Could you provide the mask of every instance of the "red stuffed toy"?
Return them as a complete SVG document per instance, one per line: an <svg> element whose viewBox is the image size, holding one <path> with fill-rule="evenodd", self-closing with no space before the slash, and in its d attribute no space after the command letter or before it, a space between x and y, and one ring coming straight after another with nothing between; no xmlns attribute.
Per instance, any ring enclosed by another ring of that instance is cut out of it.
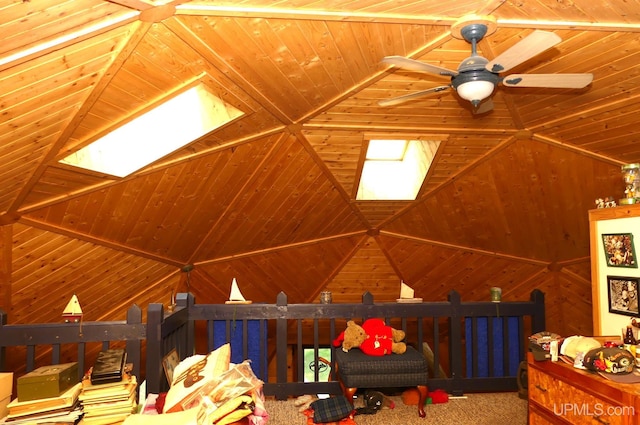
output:
<svg viewBox="0 0 640 425"><path fill-rule="evenodd" d="M394 353L401 354L406 351L406 344L402 341L406 335L402 330L397 330L385 324L383 320L378 318L366 319L361 326L352 321L347 322L347 329L336 338L333 343L336 347L342 345L342 349L346 352L355 347L359 347L363 353L374 356L382 356Z"/></svg>

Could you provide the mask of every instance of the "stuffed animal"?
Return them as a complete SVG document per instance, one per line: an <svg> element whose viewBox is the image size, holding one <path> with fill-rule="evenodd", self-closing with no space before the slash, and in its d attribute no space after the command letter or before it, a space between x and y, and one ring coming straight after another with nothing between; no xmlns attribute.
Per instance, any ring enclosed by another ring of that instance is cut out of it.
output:
<svg viewBox="0 0 640 425"><path fill-rule="evenodd" d="M332 342L336 348L342 345L342 350L346 352L353 348L359 348L363 353L374 356L380 356L392 354L392 353L401 354L406 351L406 345L403 341L405 337L405 332L394 328L385 324L384 320L377 318L372 318L364 321L362 325L358 325L353 321L347 321L347 328Z"/></svg>

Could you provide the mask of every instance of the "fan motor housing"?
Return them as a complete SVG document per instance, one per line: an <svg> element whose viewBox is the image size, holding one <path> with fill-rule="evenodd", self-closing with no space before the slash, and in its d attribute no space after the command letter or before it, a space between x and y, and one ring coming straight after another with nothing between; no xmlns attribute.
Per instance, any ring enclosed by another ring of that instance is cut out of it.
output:
<svg viewBox="0 0 640 425"><path fill-rule="evenodd" d="M500 80L500 76L483 68L479 70L473 70L462 72L455 76L451 78L451 83L454 89L455 89L462 84L473 81L486 81L490 82L494 84L494 87Z"/></svg>

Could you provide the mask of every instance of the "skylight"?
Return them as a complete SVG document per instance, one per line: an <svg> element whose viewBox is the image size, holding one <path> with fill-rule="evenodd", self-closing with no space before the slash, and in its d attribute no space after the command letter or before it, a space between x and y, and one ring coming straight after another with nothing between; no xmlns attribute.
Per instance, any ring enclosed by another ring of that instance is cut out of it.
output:
<svg viewBox="0 0 640 425"><path fill-rule="evenodd" d="M356 197L357 200L414 200L419 192L440 142L436 141L406 140L370 140L364 164Z"/></svg>
<svg viewBox="0 0 640 425"><path fill-rule="evenodd" d="M131 121L115 129L101 138L61 160L62 163L119 177L124 177L140 169L169 154L242 115L242 112L224 102L209 92L204 85L199 84L175 96Z"/></svg>

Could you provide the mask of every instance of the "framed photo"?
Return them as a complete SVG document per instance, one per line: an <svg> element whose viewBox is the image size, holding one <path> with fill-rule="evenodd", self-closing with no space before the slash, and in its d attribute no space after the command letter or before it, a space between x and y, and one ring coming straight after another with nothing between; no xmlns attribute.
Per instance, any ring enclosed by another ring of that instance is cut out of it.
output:
<svg viewBox="0 0 640 425"><path fill-rule="evenodd" d="M167 355L163 357L162 364L164 369L165 375L170 386L173 381L173 375L175 367L179 364L180 360L177 351L173 348Z"/></svg>
<svg viewBox="0 0 640 425"><path fill-rule="evenodd" d="M607 266L612 267L618 267L637 268L638 266L636 258L633 237L632 233L616 233L614 234L602 234L602 238Z"/></svg>
<svg viewBox="0 0 640 425"><path fill-rule="evenodd" d="M640 278L632 277L607 276L609 300L609 312L617 314L632 316L640 316L640 312L638 304L638 290L640 283Z"/></svg>

